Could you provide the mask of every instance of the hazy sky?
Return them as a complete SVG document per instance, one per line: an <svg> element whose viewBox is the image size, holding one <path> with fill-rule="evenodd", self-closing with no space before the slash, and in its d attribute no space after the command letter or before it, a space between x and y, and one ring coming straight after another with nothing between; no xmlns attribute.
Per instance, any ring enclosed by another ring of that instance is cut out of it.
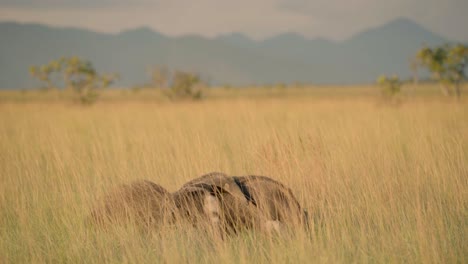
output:
<svg viewBox="0 0 468 264"><path fill-rule="evenodd" d="M148 26L165 34L174 35L194 33L210 36L231 32L242 32L254 38L262 38L287 31L295 31L310 37L323 37L333 39L344 39L364 29L380 25L398 17L407 17L435 32L455 40L468 41L468 0L303 0L106 0L0 0L0 20L6 21L37 22L53 25L82 27L105 32L116 32L133 27Z"/></svg>

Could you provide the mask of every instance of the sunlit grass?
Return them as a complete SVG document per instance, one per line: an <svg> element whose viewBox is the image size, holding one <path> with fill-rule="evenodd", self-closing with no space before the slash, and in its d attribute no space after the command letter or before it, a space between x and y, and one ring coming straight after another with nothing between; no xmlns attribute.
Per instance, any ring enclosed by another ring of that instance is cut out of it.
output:
<svg viewBox="0 0 468 264"><path fill-rule="evenodd" d="M124 262L139 263L233 262L238 263L310 263L418 262L423 263L466 263L468 259L468 105L465 101L409 99L397 106L383 104L371 96L359 96L357 92L350 97L316 96L238 96L236 100L213 96L219 99L196 102L141 102L135 99L123 102L104 101L88 107L58 100L53 102L4 103L0 108L0 263L76 262L81 263ZM220 171L235 175L248 174L268 175L285 183L294 190L300 202L308 209L314 220L310 233L298 233L290 237L265 237L254 232L244 233L221 242L215 241L199 230L168 227L147 235L131 227L118 227L106 232L86 225L84 221L93 202L105 192L119 184L138 179L148 179L174 191L189 179L211 171Z"/></svg>

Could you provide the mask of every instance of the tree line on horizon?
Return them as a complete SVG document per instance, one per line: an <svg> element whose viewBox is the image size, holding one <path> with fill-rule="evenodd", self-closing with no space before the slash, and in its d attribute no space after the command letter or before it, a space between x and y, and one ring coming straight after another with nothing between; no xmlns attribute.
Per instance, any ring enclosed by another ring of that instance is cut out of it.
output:
<svg viewBox="0 0 468 264"><path fill-rule="evenodd" d="M71 57L63 57L40 66L34 65L29 68L29 72L32 77L43 83L43 88L48 90L55 89L60 89L60 84L63 84L62 89L74 91L79 101L84 104L89 104L95 102L98 97L97 90L111 86L121 77L118 73L110 73L100 74L89 60L82 59L76 56ZM171 71L165 67L150 67L149 72L152 83L155 87L162 88L168 88L166 94L170 99L179 98L201 99L202 95L202 90L200 85L202 81L199 74L179 70Z"/></svg>
<svg viewBox="0 0 468 264"><path fill-rule="evenodd" d="M108 87L116 82L121 76L116 73L99 74L90 61L74 56L71 57L63 57L40 66L32 65L28 71L32 77L42 82L45 88L50 89L60 88L58 82L63 84L65 89L74 90L81 103L93 103L98 97L97 90ZM431 74L431 79L439 83L440 89L444 96L454 96L460 99L462 92L461 84L466 80L466 66L468 62L468 46L463 44L447 44L430 48L425 45L417 52L411 62L410 66L415 73L414 82L418 82L417 72L420 68L428 70ZM151 80L151 86L164 89L167 96L172 99L186 98L193 99L201 99L203 94L201 88L203 81L200 74L187 71L173 70L163 66L148 67L148 73ZM390 77L383 75L376 79L385 97L393 98L400 93L403 83L397 75Z"/></svg>

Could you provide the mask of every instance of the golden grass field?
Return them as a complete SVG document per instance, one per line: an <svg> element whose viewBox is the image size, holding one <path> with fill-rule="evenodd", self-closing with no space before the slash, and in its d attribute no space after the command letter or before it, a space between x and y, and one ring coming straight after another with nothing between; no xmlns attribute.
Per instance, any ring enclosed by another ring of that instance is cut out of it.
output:
<svg viewBox="0 0 468 264"><path fill-rule="evenodd" d="M324 88L296 89L291 91L231 90L212 92L211 97L199 102L171 102L145 99L144 92L120 91L103 95L102 100L91 106L83 106L61 99L60 95L41 95L31 92L0 92L0 259L1 263L254 263L468 263L468 100L457 101L441 98L436 91L404 97L399 105L382 103L375 95L373 88ZM309 233L299 232L292 236L268 237L252 232L228 238L224 241L212 241L208 235L194 229L164 228L157 232L145 234L132 227L118 227L105 231L86 225L85 220L94 201L117 185L139 179L149 179L174 192L186 181L212 171L219 171L234 175L255 174L270 176L287 184L296 194L301 204L308 209L313 221Z"/></svg>

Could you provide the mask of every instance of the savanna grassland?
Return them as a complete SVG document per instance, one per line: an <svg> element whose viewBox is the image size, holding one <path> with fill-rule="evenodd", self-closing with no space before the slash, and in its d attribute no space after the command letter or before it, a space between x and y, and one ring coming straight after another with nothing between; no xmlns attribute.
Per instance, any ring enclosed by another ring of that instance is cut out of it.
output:
<svg viewBox="0 0 468 264"><path fill-rule="evenodd" d="M441 98L436 91L427 93L425 88L415 89L416 94L404 96L399 104L383 102L376 98L373 88L325 88L284 90L217 90L202 101L169 102L162 100L150 100L145 91L122 91L105 94L95 105L82 106L51 92L1 92L0 108L0 263L174 263L220 262L235 263L468 263L468 102ZM154 233L143 233L132 227L119 227L104 231L87 225L85 221L93 202L115 186L138 179L148 179L174 191L189 179L211 171L220 171L235 175L254 174L267 175L283 182L294 190L301 204L308 209L312 220L312 228L306 233L298 231L295 235L266 237L253 232L241 234L222 241L212 241L206 233L192 229L165 227Z"/></svg>

